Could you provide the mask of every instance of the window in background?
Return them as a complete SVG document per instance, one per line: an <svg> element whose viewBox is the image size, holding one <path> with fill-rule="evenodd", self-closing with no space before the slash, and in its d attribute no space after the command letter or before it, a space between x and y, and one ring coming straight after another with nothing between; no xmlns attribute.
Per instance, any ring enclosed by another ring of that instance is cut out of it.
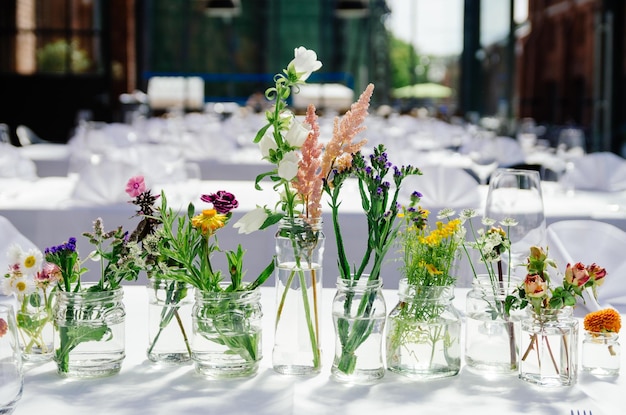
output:
<svg viewBox="0 0 626 415"><path fill-rule="evenodd" d="M66 74L100 73L102 69L102 52L101 41L102 33L101 0L17 0L15 4L15 25L13 33L14 41L13 53L11 59L15 67L2 69L21 74L45 73ZM3 54L8 52L4 49Z"/></svg>

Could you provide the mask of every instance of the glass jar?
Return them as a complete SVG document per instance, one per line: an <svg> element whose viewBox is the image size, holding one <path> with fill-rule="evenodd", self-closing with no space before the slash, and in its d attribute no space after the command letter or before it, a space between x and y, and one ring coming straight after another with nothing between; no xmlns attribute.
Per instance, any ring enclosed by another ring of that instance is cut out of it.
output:
<svg viewBox="0 0 626 415"><path fill-rule="evenodd" d="M582 345L582 371L598 376L619 376L621 357L621 347L619 341L619 334L614 332L606 332L598 333L585 330Z"/></svg>
<svg viewBox="0 0 626 415"><path fill-rule="evenodd" d="M390 313L387 322L386 347L387 368L391 371L411 378L422 379L433 379L453 376L458 374L461 366L461 317L453 306L454 286L410 286L405 278L399 282L399 302Z"/></svg>
<svg viewBox="0 0 626 415"><path fill-rule="evenodd" d="M123 288L119 287L113 290L103 291L92 291L88 289L78 292L57 291L57 305L55 315L55 323L56 327L54 339L55 355L54 359L57 365L57 372L63 377L88 378L110 376L118 373L125 358L125 310L123 302Z"/></svg>
<svg viewBox="0 0 626 415"><path fill-rule="evenodd" d="M501 282L492 279L485 273L474 278L472 288L468 293L466 299L465 361L469 369L486 375L503 374L517 374L519 357L518 342L520 337L521 321L525 314L523 310L512 310L510 314L505 313L505 302L507 295L511 294L520 283L520 279L511 279Z"/></svg>
<svg viewBox="0 0 626 415"><path fill-rule="evenodd" d="M20 344L23 358L26 362L35 363L39 363L46 362L52 359L54 349L53 345L54 333L54 314L53 312L55 297L51 287L39 288L34 292L26 296L20 303L16 311L17 328L19 332Z"/></svg>
<svg viewBox="0 0 626 415"><path fill-rule="evenodd" d="M576 383L578 366L578 335L579 323L573 316L573 307L566 307L562 309L542 309L540 313L536 313L530 306L526 317L521 321L521 330L519 376L522 380L541 386L570 386Z"/></svg>
<svg viewBox="0 0 626 415"><path fill-rule="evenodd" d="M367 274L356 280L349 280L337 279L337 290L332 303L332 315L335 333L335 352L331 372L334 379L341 382L356 383L368 383L383 378L385 371L385 364L383 356L384 338L384 330L386 318L386 307L385 300L382 294L382 279L369 280Z"/></svg>
<svg viewBox="0 0 626 415"><path fill-rule="evenodd" d="M0 414L9 414L13 412L22 395L24 379L22 362L14 313L12 305L0 303Z"/></svg>
<svg viewBox="0 0 626 415"><path fill-rule="evenodd" d="M259 362L262 358L262 312L260 300L260 287L250 291L215 292L195 291L195 300L192 313L193 332L191 345L192 357L196 371L204 376L216 378L227 378L251 376L257 373Z"/></svg>
<svg viewBox="0 0 626 415"><path fill-rule="evenodd" d="M191 351L188 337L191 333L191 320L192 308L194 300L192 287L182 282L154 276L148 280L147 292L148 296L148 343L147 356L149 360L156 363L173 364L187 363L191 361Z"/></svg>
<svg viewBox="0 0 626 415"><path fill-rule="evenodd" d="M305 375L319 373L321 369L320 324L320 311L322 288L322 265L325 237L323 232L321 218L308 223L303 219L282 219L275 238L277 267L275 272L276 302L274 342L272 354L272 364L275 371L282 374L297 375Z"/></svg>

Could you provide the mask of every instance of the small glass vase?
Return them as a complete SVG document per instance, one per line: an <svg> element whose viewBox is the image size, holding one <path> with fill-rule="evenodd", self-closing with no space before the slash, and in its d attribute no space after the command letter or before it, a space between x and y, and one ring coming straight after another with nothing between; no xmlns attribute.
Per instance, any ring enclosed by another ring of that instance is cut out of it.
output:
<svg viewBox="0 0 626 415"><path fill-rule="evenodd" d="M147 357L152 362L164 364L183 364L191 361L191 352L189 338L191 334L191 317L194 300L192 287L182 282L156 276L152 276L148 281L147 289L149 302L148 311L149 324L148 329L148 342Z"/></svg>
<svg viewBox="0 0 626 415"><path fill-rule="evenodd" d="M25 362L34 363L41 363L49 361L53 358L54 350L53 342L54 336L54 309L55 296L50 287L46 289L38 289L34 292L26 296L20 303L16 311L16 317L22 355Z"/></svg>
<svg viewBox="0 0 626 415"><path fill-rule="evenodd" d="M339 382L354 383L371 383L383 377L385 373L385 363L383 355L384 345L384 333L386 317L386 306L382 291L382 283L381 279L368 280L369 275L363 275L359 280L344 280L338 277L337 284L337 290L332 303L332 312L335 334L335 353L331 371L333 378Z"/></svg>
<svg viewBox="0 0 626 415"><path fill-rule="evenodd" d="M621 347L619 341L619 334L614 332L606 332L598 333L585 330L582 345L582 371L598 376L605 377L618 376L620 371L621 353Z"/></svg>
<svg viewBox="0 0 626 415"><path fill-rule="evenodd" d="M322 231L321 218L310 222L299 219L282 219L275 238L277 265L275 275L276 297L275 329L272 356L273 369L278 373L290 375L306 375L319 373L321 369L320 324L320 309L322 289L322 265L325 237Z"/></svg>
<svg viewBox="0 0 626 415"><path fill-rule="evenodd" d="M521 330L519 374L520 379L541 386L570 386L575 384L577 380L578 362L578 337L579 323L573 316L573 307L566 307L562 309L542 309L540 313L536 313L533 309L529 307L527 317L521 321Z"/></svg>
<svg viewBox="0 0 626 415"><path fill-rule="evenodd" d="M505 302L507 295L511 294L520 283L520 279L511 279L501 282L491 279L488 274L477 276L473 281L472 289L468 293L466 299L465 361L470 370L484 375L513 374L518 374L519 349L519 342L521 326L521 321L525 313L519 310L511 311L510 315L505 312Z"/></svg>
<svg viewBox="0 0 626 415"><path fill-rule="evenodd" d="M251 376L257 374L259 362L262 358L262 311L260 301L260 288L251 291L215 292L195 291L195 300L192 314L193 330L191 346L193 362L198 373L208 377L217 378L230 378Z"/></svg>
<svg viewBox="0 0 626 415"><path fill-rule="evenodd" d="M13 307L7 304L0 304L0 414L11 414L14 410L22 395L24 378L21 354Z"/></svg>
<svg viewBox="0 0 626 415"><path fill-rule="evenodd" d="M461 366L461 317L453 306L454 286L416 286L408 284L406 278L399 281L399 302L390 313L387 322L386 347L387 368L391 371L411 378L424 380L454 376L458 374Z"/></svg>
<svg viewBox="0 0 626 415"><path fill-rule="evenodd" d="M123 302L123 288L119 287L113 290L103 291L91 291L87 289L77 292L56 291L57 305L55 315L55 322L56 328L54 337L55 359L58 374L64 377L79 378L91 378L108 376L116 374L120 371L122 363L125 358L125 310Z"/></svg>

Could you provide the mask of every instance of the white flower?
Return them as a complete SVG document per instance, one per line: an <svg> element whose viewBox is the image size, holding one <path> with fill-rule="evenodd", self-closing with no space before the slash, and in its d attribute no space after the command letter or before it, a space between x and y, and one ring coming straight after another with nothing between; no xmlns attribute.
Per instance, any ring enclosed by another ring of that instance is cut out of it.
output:
<svg viewBox="0 0 626 415"><path fill-rule="evenodd" d="M18 300L22 300L26 296L32 293L36 290L36 286L34 280L20 275L15 275L9 278L4 278L2 286L2 292L6 295L15 294Z"/></svg>
<svg viewBox="0 0 626 415"><path fill-rule="evenodd" d="M299 157L297 152L292 151L285 154L282 159L278 164L278 176L285 180L290 181L296 176L298 171Z"/></svg>
<svg viewBox="0 0 626 415"><path fill-rule="evenodd" d="M289 145L293 147L300 148L304 143L310 131L303 123L301 123L294 118L293 117L290 127L285 136L285 139Z"/></svg>
<svg viewBox="0 0 626 415"><path fill-rule="evenodd" d="M32 248L27 251L22 251L22 254L20 258L20 267L22 271L25 275L33 276L34 275L41 270L43 262L43 255L41 251L34 248Z"/></svg>
<svg viewBox="0 0 626 415"><path fill-rule="evenodd" d="M317 56L316 52L312 50L308 50L304 47L300 46L294 50L294 59L288 64L288 72L294 71L300 81L306 81L312 72L319 70L323 66L321 62L317 60Z"/></svg>
<svg viewBox="0 0 626 415"><path fill-rule="evenodd" d="M259 230L265 221L268 217L268 215L265 208L258 207L244 215L244 216L232 226L235 228L239 228L239 234L243 233L248 234L253 232Z"/></svg>
<svg viewBox="0 0 626 415"><path fill-rule="evenodd" d="M269 127L259 142L259 147L263 158L265 159L269 158L270 150L277 150L277 145L274 139L273 134L273 127Z"/></svg>

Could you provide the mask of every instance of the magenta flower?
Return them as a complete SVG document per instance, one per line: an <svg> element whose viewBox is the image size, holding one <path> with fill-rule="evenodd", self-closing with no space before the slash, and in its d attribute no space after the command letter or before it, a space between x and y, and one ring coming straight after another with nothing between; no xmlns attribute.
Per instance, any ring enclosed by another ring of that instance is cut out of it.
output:
<svg viewBox="0 0 626 415"><path fill-rule="evenodd" d="M143 176L134 176L136 177L131 177L127 183L126 188L126 192L129 196L133 197L137 197L142 193L146 191L146 187L145 182Z"/></svg>
<svg viewBox="0 0 626 415"><path fill-rule="evenodd" d="M225 214L238 207L238 202L233 194L226 191L221 190L216 193L201 196L201 200L208 203L212 203L214 208L218 213Z"/></svg>
<svg viewBox="0 0 626 415"><path fill-rule="evenodd" d="M7 322L3 319L0 318L0 337L2 337L6 334L8 330L8 326Z"/></svg>

